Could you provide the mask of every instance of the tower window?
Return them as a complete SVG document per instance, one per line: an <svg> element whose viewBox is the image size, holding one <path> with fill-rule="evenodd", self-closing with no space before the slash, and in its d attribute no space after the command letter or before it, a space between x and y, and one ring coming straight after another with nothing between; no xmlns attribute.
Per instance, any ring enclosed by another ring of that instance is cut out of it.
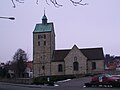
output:
<svg viewBox="0 0 120 90"><path fill-rule="evenodd" d="M44 46L46 46L46 41L44 41Z"/></svg>
<svg viewBox="0 0 120 90"><path fill-rule="evenodd" d="M40 37L42 36L38 35L38 39L40 39Z"/></svg>
<svg viewBox="0 0 120 90"><path fill-rule="evenodd" d="M40 46L40 41L38 41L38 46Z"/></svg>
<svg viewBox="0 0 120 90"><path fill-rule="evenodd" d="M45 70L45 66L43 64L42 69L43 70Z"/></svg>
<svg viewBox="0 0 120 90"><path fill-rule="evenodd" d="M44 33L44 39L46 39L46 35Z"/></svg>
<svg viewBox="0 0 120 90"><path fill-rule="evenodd" d="M79 63L77 62L73 62L73 69L74 71L78 71L79 69Z"/></svg>
<svg viewBox="0 0 120 90"><path fill-rule="evenodd" d="M58 72L62 72L63 71L63 67L62 64L59 64L58 67Z"/></svg>

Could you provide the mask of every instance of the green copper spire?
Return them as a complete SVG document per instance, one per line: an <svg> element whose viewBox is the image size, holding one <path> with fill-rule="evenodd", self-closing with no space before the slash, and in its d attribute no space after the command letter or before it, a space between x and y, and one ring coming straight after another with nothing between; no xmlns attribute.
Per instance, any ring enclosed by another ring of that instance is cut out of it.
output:
<svg viewBox="0 0 120 90"><path fill-rule="evenodd" d="M45 14L45 8L44 10L44 16L42 18L42 24L47 24L47 18Z"/></svg>

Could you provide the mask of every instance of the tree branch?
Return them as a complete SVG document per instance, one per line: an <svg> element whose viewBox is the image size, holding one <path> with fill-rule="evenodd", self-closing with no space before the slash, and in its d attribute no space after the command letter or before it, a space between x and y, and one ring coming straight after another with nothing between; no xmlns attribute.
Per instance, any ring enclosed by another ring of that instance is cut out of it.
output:
<svg viewBox="0 0 120 90"><path fill-rule="evenodd" d="M75 6L80 5L84 5L82 6L87 5L89 4L87 3L83 3L85 4L81 3L83 0L76 1L72 0L70 0L73 4Z"/></svg>
<svg viewBox="0 0 120 90"><path fill-rule="evenodd" d="M16 6L13 0L10 1L12 2L14 9Z"/></svg>
<svg viewBox="0 0 120 90"><path fill-rule="evenodd" d="M20 3L24 3L24 0L15 0Z"/></svg>
<svg viewBox="0 0 120 90"><path fill-rule="evenodd" d="M82 3L83 0L76 1L72 0L69 1L72 2L74 6L80 5L84 5L82 6L87 5L89 4L85 3ZM49 0L54 6L58 8L58 7L62 7L63 5L60 4L56 1L58 0ZM11 0L12 3L14 8L16 7L16 6L15 2L22 3L24 3L25 0ZM39 0L36 0L36 4L39 4ZM48 2L48 0L45 0L48 5L50 5Z"/></svg>
<svg viewBox="0 0 120 90"><path fill-rule="evenodd" d="M45 0L48 5L50 5L48 2L48 0Z"/></svg>
<svg viewBox="0 0 120 90"><path fill-rule="evenodd" d="M39 4L39 0L36 0L36 4ZM49 6L48 0L45 0L45 1Z"/></svg>
<svg viewBox="0 0 120 90"><path fill-rule="evenodd" d="M36 0L36 4L38 4L39 0Z"/></svg>
<svg viewBox="0 0 120 90"><path fill-rule="evenodd" d="M50 0L54 6L58 8L58 7L62 7L62 5L58 4L59 3L55 0Z"/></svg>
<svg viewBox="0 0 120 90"><path fill-rule="evenodd" d="M14 8L16 7L15 1L19 3L24 3L24 0L11 0L12 3Z"/></svg>

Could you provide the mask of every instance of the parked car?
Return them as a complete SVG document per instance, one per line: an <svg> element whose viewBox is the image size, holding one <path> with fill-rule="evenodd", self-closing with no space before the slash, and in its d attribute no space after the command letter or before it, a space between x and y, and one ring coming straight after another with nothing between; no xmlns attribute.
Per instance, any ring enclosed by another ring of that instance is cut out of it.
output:
<svg viewBox="0 0 120 90"><path fill-rule="evenodd" d="M108 74L98 74L100 75L96 75L92 77L91 83L120 83L120 78L118 77L112 76Z"/></svg>

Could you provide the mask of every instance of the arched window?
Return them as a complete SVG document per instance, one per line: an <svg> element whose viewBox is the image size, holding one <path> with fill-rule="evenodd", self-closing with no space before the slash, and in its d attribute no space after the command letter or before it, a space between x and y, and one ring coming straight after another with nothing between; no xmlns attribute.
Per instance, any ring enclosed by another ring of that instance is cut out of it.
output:
<svg viewBox="0 0 120 90"><path fill-rule="evenodd" d="M45 66L43 64L42 69L43 70L45 70Z"/></svg>
<svg viewBox="0 0 120 90"><path fill-rule="evenodd" d="M78 71L79 69L79 63L77 62L73 62L73 69L74 71Z"/></svg>
<svg viewBox="0 0 120 90"><path fill-rule="evenodd" d="M63 66L64 65L60 64L58 66L58 72L63 72Z"/></svg>
<svg viewBox="0 0 120 90"><path fill-rule="evenodd" d="M40 41L38 41L38 46L40 46Z"/></svg>
<svg viewBox="0 0 120 90"><path fill-rule="evenodd" d="M44 33L44 39L46 39L46 35Z"/></svg>
<svg viewBox="0 0 120 90"><path fill-rule="evenodd" d="M38 39L40 39L40 37L42 36L38 35Z"/></svg>
<svg viewBox="0 0 120 90"><path fill-rule="evenodd" d="M44 46L46 46L46 41L44 41Z"/></svg>
<svg viewBox="0 0 120 90"><path fill-rule="evenodd" d="M96 62L92 62L92 70L96 69Z"/></svg>

